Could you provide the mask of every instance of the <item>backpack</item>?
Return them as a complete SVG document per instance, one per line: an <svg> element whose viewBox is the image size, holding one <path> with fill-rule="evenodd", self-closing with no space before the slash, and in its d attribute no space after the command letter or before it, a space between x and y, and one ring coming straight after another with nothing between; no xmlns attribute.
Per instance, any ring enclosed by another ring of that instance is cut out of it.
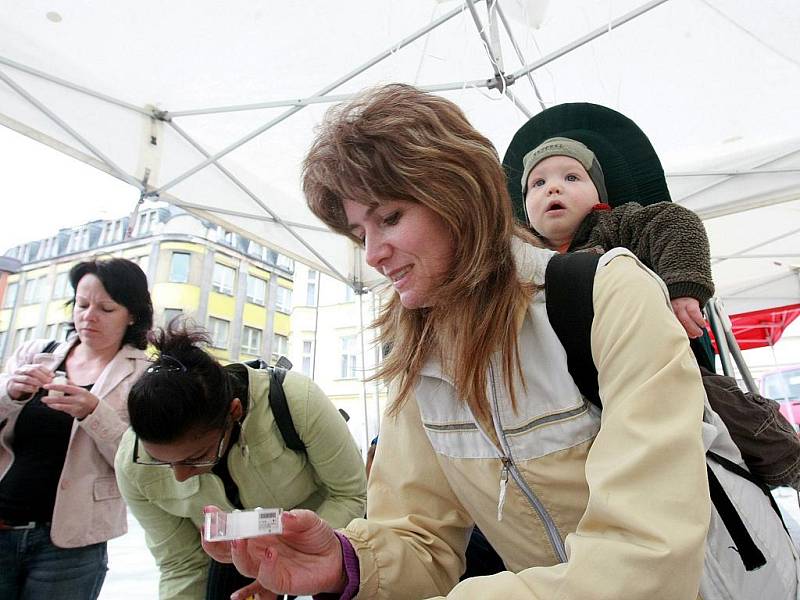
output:
<svg viewBox="0 0 800 600"><path fill-rule="evenodd" d="M707 451L708 458L758 486L769 499L773 508L782 520L782 515L769 490L769 485L797 485L800 462L800 439L779 412L775 402L756 395L742 392L734 379L701 370L702 380L710 405L724 422L750 471L711 451ZM592 296L595 275L600 254L580 253L554 255L548 263L545 275L546 309L551 324L566 352L569 372L584 397L597 407L603 409L599 394L598 375L591 353L591 327L594 314ZM707 467L711 500L734 541L747 571L764 566L766 561L747 530L736 509L711 469Z"/></svg>
<svg viewBox="0 0 800 600"><path fill-rule="evenodd" d="M271 366L261 359L256 359L242 363L254 369L265 370L270 372L269 404L277 426L286 446L296 452L307 454L306 446L298 434L294 424L283 387L283 382L287 373L292 367L292 363L285 357L281 355L275 366ZM344 418L343 412L340 408L339 413Z"/></svg>
<svg viewBox="0 0 800 600"><path fill-rule="evenodd" d="M269 370L270 384L268 398L270 407L279 430L286 446L292 450L303 454L307 453L305 445L295 428L283 387L283 382L287 372L292 366L288 360L284 361L282 356L275 366L270 366L260 358L242 363L247 366L256 369ZM286 369L277 365L287 365Z"/></svg>

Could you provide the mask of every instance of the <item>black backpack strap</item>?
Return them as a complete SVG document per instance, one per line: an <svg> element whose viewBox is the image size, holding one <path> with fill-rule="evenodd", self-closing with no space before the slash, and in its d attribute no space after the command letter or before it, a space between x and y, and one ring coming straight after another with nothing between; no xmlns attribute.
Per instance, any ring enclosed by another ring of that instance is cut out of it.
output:
<svg viewBox="0 0 800 600"><path fill-rule="evenodd" d="M588 252L571 253L554 255L547 264L545 275L545 286L546 308L549 320L566 352L569 372L583 396L597 406L602 407L599 395L598 374L591 353L591 327L594 315L593 308L593 289L595 275L600 255Z"/></svg>
<svg viewBox="0 0 800 600"><path fill-rule="evenodd" d="M297 452L306 453L306 447L297 432L289 409L285 393L283 387L283 383L286 373L285 369L277 367L267 367L270 374L269 403L277 425L283 439L287 447Z"/></svg>
<svg viewBox="0 0 800 600"><path fill-rule="evenodd" d="M51 340L51 341L47 343L45 347L40 351L43 353L51 353L59 346L59 342L55 340Z"/></svg>
<svg viewBox="0 0 800 600"><path fill-rule="evenodd" d="M711 500L715 507L733 542L746 570L751 571L755 570L766 564L766 560L763 554L756 545L733 504L711 468L707 464L708 481Z"/></svg>
<svg viewBox="0 0 800 600"><path fill-rule="evenodd" d="M553 256L548 263L545 275L546 308L549 320L567 354L568 370L583 396L602 409L602 404L599 396L598 373L591 354L591 326L594 315L593 306L593 288L595 275L600 255L592 253L574 253ZM732 502L711 469L707 466L710 497L733 541L745 567L749 571L757 569L766 563L766 559L753 540ZM708 452L708 456L730 471L745 478L759 486L769 498L774 509L780 516L780 511L768 490L747 471L718 455Z"/></svg>
<svg viewBox="0 0 800 600"><path fill-rule="evenodd" d="M773 509L780 519L785 530L789 533L778 505L775 499L772 495L769 486L765 484L762 480L734 462L716 453L709 450L706 455L715 462L727 470L749 481L758 487L768 499Z"/></svg>

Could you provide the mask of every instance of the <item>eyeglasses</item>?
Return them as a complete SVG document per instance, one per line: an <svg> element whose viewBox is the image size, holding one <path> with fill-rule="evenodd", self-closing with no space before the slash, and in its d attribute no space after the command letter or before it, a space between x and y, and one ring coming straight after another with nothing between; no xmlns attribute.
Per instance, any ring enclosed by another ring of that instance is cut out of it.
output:
<svg viewBox="0 0 800 600"><path fill-rule="evenodd" d="M189 371L184 364L176 358L166 354L161 354L156 364L146 369L146 373L155 374L160 372L164 373L179 372L185 373Z"/></svg>
<svg viewBox="0 0 800 600"><path fill-rule="evenodd" d="M225 440L231 425L232 420L229 418L226 422L220 438L215 457L209 458L192 459L173 462L162 461L156 460L148 456L140 456L138 447L139 443L138 435L135 437L133 451L133 463L145 466L164 467L174 467L178 466L196 468L201 468L212 467L219 463L224 454L224 446Z"/></svg>

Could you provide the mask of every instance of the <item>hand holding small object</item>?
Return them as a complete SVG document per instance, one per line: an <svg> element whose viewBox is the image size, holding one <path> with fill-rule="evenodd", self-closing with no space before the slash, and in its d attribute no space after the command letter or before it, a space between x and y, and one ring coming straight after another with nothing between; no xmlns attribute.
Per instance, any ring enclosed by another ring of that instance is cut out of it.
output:
<svg viewBox="0 0 800 600"><path fill-rule="evenodd" d="M13 400L21 400L35 393L43 386L51 382L53 378L53 372L49 369L39 364L25 364L17 368L12 374L8 381L6 389L9 397Z"/></svg>
<svg viewBox="0 0 800 600"><path fill-rule="evenodd" d="M231 546L231 556L238 571L248 577L255 577L264 588L278 594L308 595L327 592L340 594L346 587L346 574L344 570L341 545L332 528L313 511L296 509L282 513L283 534L271 535L234 541Z"/></svg>
<svg viewBox="0 0 800 600"><path fill-rule="evenodd" d="M54 381L41 386L50 392L48 395L42 397L42 402L54 410L58 410L64 412L77 419L82 420L94 411L99 403L99 399L94 395L83 387L72 385L66 382L60 383Z"/></svg>

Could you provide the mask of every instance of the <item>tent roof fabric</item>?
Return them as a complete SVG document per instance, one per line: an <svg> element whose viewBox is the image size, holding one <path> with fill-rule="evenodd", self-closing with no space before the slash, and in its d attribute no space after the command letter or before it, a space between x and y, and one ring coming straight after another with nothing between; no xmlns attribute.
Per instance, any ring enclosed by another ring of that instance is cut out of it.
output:
<svg viewBox="0 0 800 600"><path fill-rule="evenodd" d="M571 102L590 102L613 108L633 120L648 135L665 168L671 198L697 212L709 225L717 290L733 313L800 301L797 252L800 227L800 102L800 3L783 0L703 0L692 2L657 0L497 0L491 13L482 1L360 0L345 3L182 0L124 0L102 3L80 0L57 6L43 0L0 4L0 123L80 159L152 195L277 249L359 288L377 281L355 246L327 231L307 210L299 188L299 164L328 105L368 86L394 81L413 83L454 99L503 154L517 128L545 107Z"/></svg>

